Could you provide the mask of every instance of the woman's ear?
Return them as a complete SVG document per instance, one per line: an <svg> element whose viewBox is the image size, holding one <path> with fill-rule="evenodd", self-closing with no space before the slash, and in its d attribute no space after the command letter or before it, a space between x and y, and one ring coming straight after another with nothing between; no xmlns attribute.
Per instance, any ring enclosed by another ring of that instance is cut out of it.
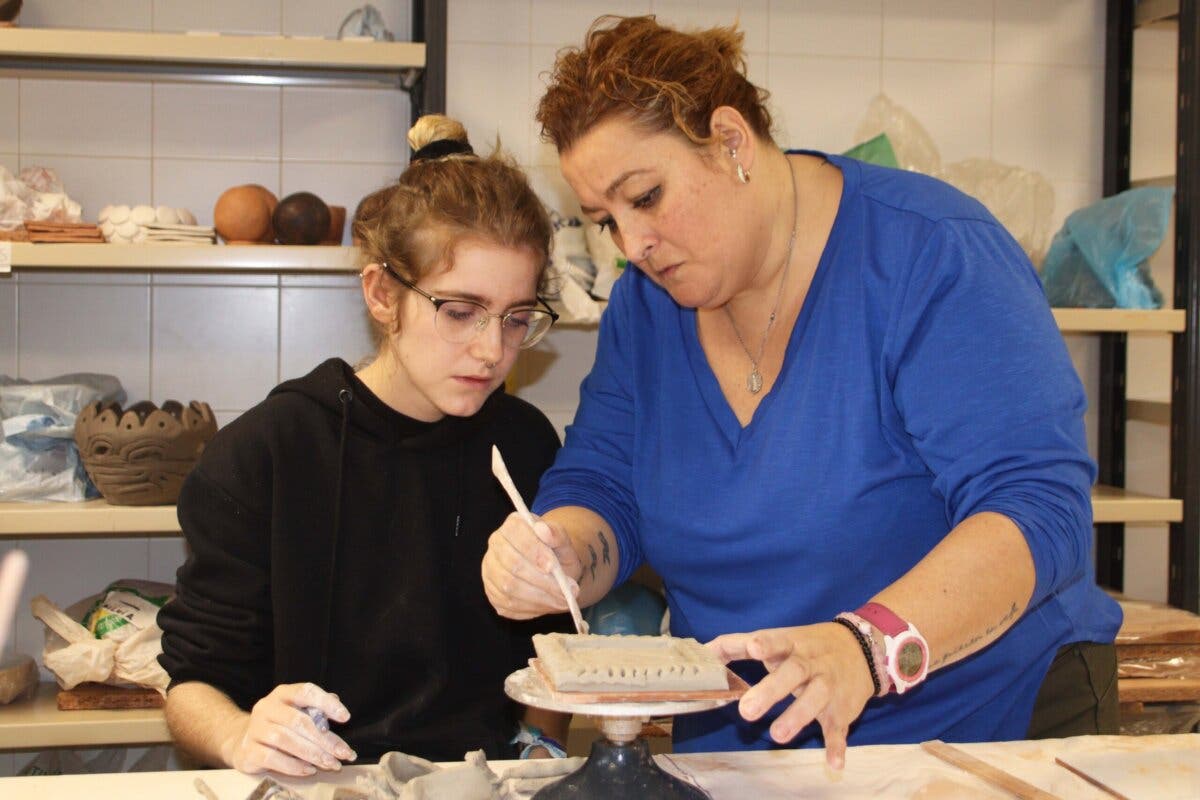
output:
<svg viewBox="0 0 1200 800"><path fill-rule="evenodd" d="M741 113L731 106L720 106L713 111L710 120L710 133L719 150L719 156L732 172L736 173L739 165L743 173L748 176L753 169L757 146L757 138Z"/></svg>
<svg viewBox="0 0 1200 800"><path fill-rule="evenodd" d="M369 313L372 318L390 330L397 316L396 299L391 280L380 264L372 263L366 266L360 274L364 299Z"/></svg>

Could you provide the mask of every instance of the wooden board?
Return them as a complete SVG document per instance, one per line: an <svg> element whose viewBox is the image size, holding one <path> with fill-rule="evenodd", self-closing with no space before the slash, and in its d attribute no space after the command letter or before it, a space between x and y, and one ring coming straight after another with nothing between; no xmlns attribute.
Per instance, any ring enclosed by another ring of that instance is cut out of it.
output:
<svg viewBox="0 0 1200 800"><path fill-rule="evenodd" d="M1123 703L1136 702L1194 701L1200 700L1200 679L1180 678L1120 678L1118 682L1119 701Z"/></svg>
<svg viewBox="0 0 1200 800"><path fill-rule="evenodd" d="M62 711L81 710L107 710L161 708L165 704L162 696L157 690L141 688L123 688L94 683L85 683L68 690L60 690L57 694L57 708Z"/></svg>
<svg viewBox="0 0 1200 800"><path fill-rule="evenodd" d="M681 702L697 700L731 700L740 698L750 687L742 678L726 667L726 675L728 682L728 688L723 690L659 691L565 692L556 690L550 676L543 667L539 659L533 658L529 662L541 677L554 699L565 702L584 703L608 703L641 702L645 703L668 702Z"/></svg>

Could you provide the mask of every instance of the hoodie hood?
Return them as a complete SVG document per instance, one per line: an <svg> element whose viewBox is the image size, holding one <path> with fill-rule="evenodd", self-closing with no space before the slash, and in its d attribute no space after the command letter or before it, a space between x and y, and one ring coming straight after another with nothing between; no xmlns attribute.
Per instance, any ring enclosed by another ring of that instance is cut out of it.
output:
<svg viewBox="0 0 1200 800"><path fill-rule="evenodd" d="M342 420L349 429L382 442L408 449L422 449L442 447L462 441L487 422L495 413L499 398L504 392L503 384L490 396L478 412L470 417L447 416L435 422L424 422L405 415L386 405L356 376L352 367L340 358L331 358L320 364L305 376L284 382L271 391L269 396L292 394L302 395Z"/></svg>

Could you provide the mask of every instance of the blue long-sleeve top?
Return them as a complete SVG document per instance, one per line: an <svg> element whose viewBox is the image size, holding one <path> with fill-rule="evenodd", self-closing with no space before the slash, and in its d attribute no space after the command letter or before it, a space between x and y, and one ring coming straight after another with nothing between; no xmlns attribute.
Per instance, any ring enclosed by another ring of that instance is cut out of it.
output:
<svg viewBox="0 0 1200 800"><path fill-rule="evenodd" d="M1001 639L978 653L933 673L925 683L902 696L872 700L850 733L850 744L1024 739L1038 689L1059 646L1076 641L1111 642L1120 624L1120 607L1095 586L1090 557L1092 522L1089 492L1096 470L1086 451L1083 415L1087 401L1034 270L1017 243L979 203L934 179L827 155L845 179L835 224L792 332L779 377L744 428L729 407L698 340L695 310L681 307L635 268L618 280L602 321L595 364L582 385L580 407L553 468L543 476L534 508L539 514L566 505L591 508L612 526L620 561L619 584L646 560L664 580L673 634L707 641L723 633L816 623L857 607L904 574L965 518L984 511L1003 513L1022 530L1033 557L1037 582L1026 612ZM735 706L675 719L676 748L682 751L769 748L769 723L786 705L781 703L756 724L740 720ZM821 732L812 724L792 742L797 746L819 746ZM765 673L755 661L737 667L753 683Z"/></svg>

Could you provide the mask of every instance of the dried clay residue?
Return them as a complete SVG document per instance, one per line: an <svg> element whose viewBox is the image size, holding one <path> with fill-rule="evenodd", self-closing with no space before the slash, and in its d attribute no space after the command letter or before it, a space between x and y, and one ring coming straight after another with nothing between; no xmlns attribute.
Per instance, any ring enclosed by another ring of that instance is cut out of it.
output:
<svg viewBox="0 0 1200 800"><path fill-rule="evenodd" d="M964 798L994 798L999 796L989 791L982 790L977 787L967 785L945 778L935 778L910 795L910 800L960 800Z"/></svg>

